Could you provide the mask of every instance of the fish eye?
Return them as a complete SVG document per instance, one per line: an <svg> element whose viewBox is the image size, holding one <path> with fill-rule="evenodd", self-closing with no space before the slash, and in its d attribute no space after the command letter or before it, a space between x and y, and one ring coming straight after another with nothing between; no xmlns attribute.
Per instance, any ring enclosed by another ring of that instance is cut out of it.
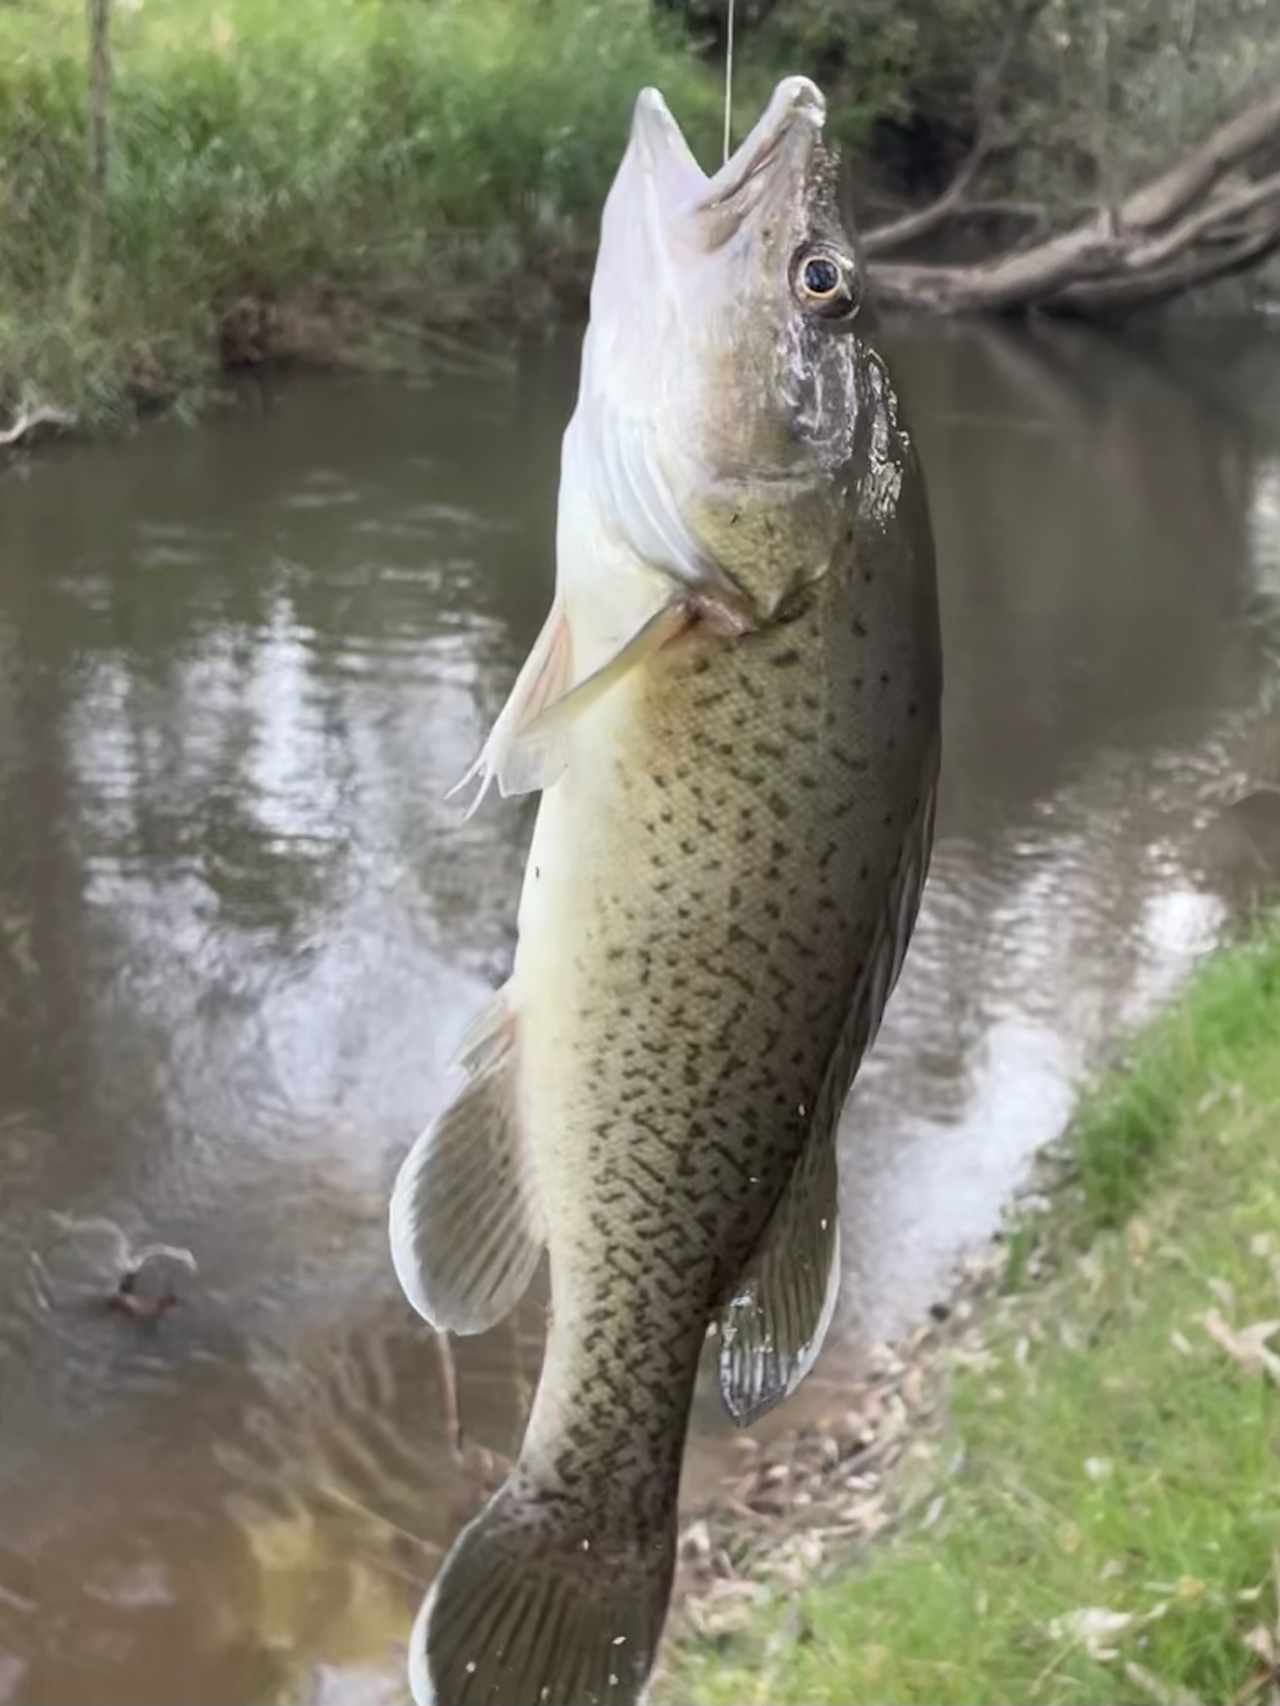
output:
<svg viewBox="0 0 1280 1706"><path fill-rule="evenodd" d="M841 317L851 314L858 306L858 291L853 263L844 256L824 245L802 250L796 257L792 269L793 291L801 305L827 318Z"/></svg>
<svg viewBox="0 0 1280 1706"><path fill-rule="evenodd" d="M818 298L827 298L835 293L840 283L840 272L834 262L825 257L815 257L805 263L802 276L804 287L808 294Z"/></svg>

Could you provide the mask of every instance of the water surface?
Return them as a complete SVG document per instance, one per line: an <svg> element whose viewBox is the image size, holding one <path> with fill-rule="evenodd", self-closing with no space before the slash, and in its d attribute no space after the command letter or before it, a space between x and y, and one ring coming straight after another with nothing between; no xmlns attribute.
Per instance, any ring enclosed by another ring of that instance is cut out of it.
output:
<svg viewBox="0 0 1280 1706"><path fill-rule="evenodd" d="M492 803L466 825L442 799L499 707L547 603L558 437L572 400L575 338L401 382L313 377L255 390L193 431L174 423L10 467L0 480L0 1699L48 1706L399 1701L407 1624L440 1553L479 1492L448 1449L435 1344L397 1295L385 1247L385 1198L399 1156L445 1095L443 1064L471 1013L507 971L530 807ZM831 1401L860 1343L911 1322L938 1296L959 1250L988 1234L1038 1146L1059 1131L1079 1077L1179 980L1280 850L1263 783L1280 784L1273 614L1280 578L1280 341L1255 326L1190 323L1157 342L934 325L897 329L889 340L928 472L939 544L947 678L944 778L933 878L901 987L843 1126L846 1296L836 1340L806 1389L770 1426ZM513 1451L537 1368L542 1303L535 1296L512 1322L458 1348L462 1416L476 1446ZM118 1258L111 1231L191 1247L200 1275L173 1274L182 1304L153 1325L105 1309ZM725 1448L711 1392L698 1402L688 1490L705 1488Z"/></svg>

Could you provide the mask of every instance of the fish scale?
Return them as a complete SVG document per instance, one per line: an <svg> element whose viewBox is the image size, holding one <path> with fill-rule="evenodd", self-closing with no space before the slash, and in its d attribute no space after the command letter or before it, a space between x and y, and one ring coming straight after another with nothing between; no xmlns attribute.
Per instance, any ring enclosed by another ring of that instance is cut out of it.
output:
<svg viewBox="0 0 1280 1706"><path fill-rule="evenodd" d="M553 1304L544 1365L519 1459L508 1481L454 1544L410 1637L410 1678L419 1706L625 1706L638 1698L654 1658L674 1571L676 1497L689 1408L708 1325L719 1322L719 1385L729 1414L744 1424L790 1393L819 1353L840 1271L835 1135L842 1104L901 966L929 860L937 770L940 673L932 545L920 477L884 365L858 319L857 265L834 204L834 167L821 147L822 97L805 79L785 80L739 153L707 181L656 94L641 94L629 148L606 206L578 406L564 441L554 606L471 775L506 792L544 790L524 880L514 972L463 1049L467 1082L406 1159L391 1202L392 1256L409 1297L436 1326L482 1331L516 1302L546 1246Z"/></svg>

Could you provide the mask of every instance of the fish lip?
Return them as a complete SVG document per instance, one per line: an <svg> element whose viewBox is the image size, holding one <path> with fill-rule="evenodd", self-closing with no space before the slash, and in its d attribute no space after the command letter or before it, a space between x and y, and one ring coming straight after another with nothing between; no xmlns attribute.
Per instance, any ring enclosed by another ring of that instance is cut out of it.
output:
<svg viewBox="0 0 1280 1706"><path fill-rule="evenodd" d="M710 177L699 167L662 94L654 86L641 89L635 103L631 135L652 165L674 166L687 175L694 211L715 211L734 201L746 186L771 166L798 125L805 127L811 143L819 138L827 115L825 98L810 78L796 75L783 79L775 89L762 116L726 162Z"/></svg>
<svg viewBox="0 0 1280 1706"><path fill-rule="evenodd" d="M816 85L807 77L796 75L784 79L777 85L762 116L724 165L707 180L705 193L698 204L701 210L715 210L736 199L748 183L770 167L798 125L804 126L810 146L820 138L826 115L826 100Z"/></svg>

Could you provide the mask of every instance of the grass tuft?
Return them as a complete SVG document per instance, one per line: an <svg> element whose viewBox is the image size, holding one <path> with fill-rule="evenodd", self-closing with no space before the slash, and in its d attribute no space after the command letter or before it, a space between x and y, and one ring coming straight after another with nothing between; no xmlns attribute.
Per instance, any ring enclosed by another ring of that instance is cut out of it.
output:
<svg viewBox="0 0 1280 1706"><path fill-rule="evenodd" d="M1084 1102L1069 1137L1079 1176L1048 1217L1049 1278L997 1304L951 1379L949 1432L938 1457L962 1466L938 1477L943 1516L926 1534L912 1524L857 1565L790 1600L776 1599L748 1636L684 1648L670 1697L704 1706L770 1702L968 1706L994 1702L1069 1703L1268 1698L1265 1652L1280 1654L1280 1334L1266 1336L1280 1314L1280 921L1204 964L1183 997Z"/></svg>

